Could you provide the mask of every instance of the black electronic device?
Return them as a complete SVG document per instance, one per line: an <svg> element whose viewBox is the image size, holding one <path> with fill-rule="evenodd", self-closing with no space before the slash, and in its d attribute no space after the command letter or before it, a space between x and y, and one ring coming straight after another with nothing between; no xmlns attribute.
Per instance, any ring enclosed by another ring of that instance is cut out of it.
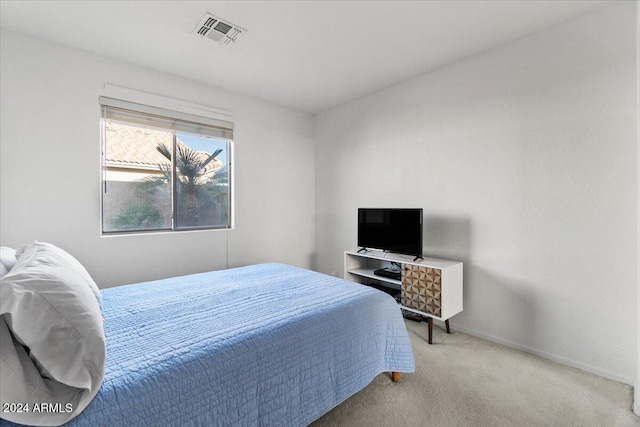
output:
<svg viewBox="0 0 640 427"><path fill-rule="evenodd" d="M401 279L401 272L388 268L383 268L375 270L374 271L374 275L392 279L399 280Z"/></svg>
<svg viewBox="0 0 640 427"><path fill-rule="evenodd" d="M402 309L402 314L405 319L411 320L417 322L422 322L423 318L424 317L417 313Z"/></svg>
<svg viewBox="0 0 640 427"><path fill-rule="evenodd" d="M358 208L358 246L362 248L377 249L402 254L412 255L418 258L422 258L423 218L423 209L368 208Z"/></svg>

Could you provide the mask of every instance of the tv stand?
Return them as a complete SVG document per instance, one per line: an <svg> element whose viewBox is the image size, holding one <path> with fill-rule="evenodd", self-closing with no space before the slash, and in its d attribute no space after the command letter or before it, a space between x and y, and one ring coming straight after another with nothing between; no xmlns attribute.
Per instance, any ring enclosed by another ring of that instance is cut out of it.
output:
<svg viewBox="0 0 640 427"><path fill-rule="evenodd" d="M432 337L433 319L444 321L447 333L450 333L449 319L463 310L463 266L462 262L431 258L418 258L412 260L412 256L408 256L367 249L363 254L361 249L344 252L344 279L365 285L373 283L378 286L388 287L401 292L400 308L425 317L428 322L428 343L432 344ZM390 268L394 262L400 265L400 277L392 278L379 275L379 270Z"/></svg>

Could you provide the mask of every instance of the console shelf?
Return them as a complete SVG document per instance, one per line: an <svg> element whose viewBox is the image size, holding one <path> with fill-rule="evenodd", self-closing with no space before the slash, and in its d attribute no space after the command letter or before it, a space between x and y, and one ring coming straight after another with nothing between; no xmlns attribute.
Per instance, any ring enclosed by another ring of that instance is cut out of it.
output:
<svg viewBox="0 0 640 427"><path fill-rule="evenodd" d="M397 287L397 289L401 289L401 280L397 280L380 276L374 274L374 269L352 269L347 271L349 274L362 277L376 280L382 282L383 285L398 285L392 287Z"/></svg>
<svg viewBox="0 0 640 427"><path fill-rule="evenodd" d="M463 266L462 262L432 258L425 258L419 261L413 261L413 257L370 250L360 252L354 250L344 252L344 279L363 284L372 284L391 288L401 291L401 308L421 315L427 318L429 326L429 343L432 343L432 327L433 319L445 321L447 332L449 332L449 319L463 310ZM401 280L397 280L373 274L375 269L388 268L393 264L399 265L401 270Z"/></svg>

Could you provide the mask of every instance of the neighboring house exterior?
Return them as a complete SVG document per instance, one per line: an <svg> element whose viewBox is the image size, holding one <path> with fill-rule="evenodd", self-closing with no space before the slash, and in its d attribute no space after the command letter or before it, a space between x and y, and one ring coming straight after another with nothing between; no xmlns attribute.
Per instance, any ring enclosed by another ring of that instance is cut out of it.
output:
<svg viewBox="0 0 640 427"><path fill-rule="evenodd" d="M160 165L171 163L155 148L162 144L170 148L173 141L173 134L166 131L135 127L107 121L105 128L107 144L105 148L106 181L118 181L131 182L143 180L150 175L161 176ZM217 159L205 167L205 175L212 173L223 164ZM211 153L200 151L201 158L206 159ZM178 138L177 143L184 145Z"/></svg>
<svg viewBox="0 0 640 427"><path fill-rule="evenodd" d="M104 222L104 231L119 231L119 226L111 225L111 220L133 205L150 204L155 213L161 217L161 221L157 219L149 226L142 224L140 228L159 229L170 229L172 223L171 214L173 210L170 184L157 185L151 195L144 199L140 197L139 188L140 183L162 177L163 173L161 167L169 167L172 163L158 151L157 147L162 144L171 149L174 137L172 132L132 126L107 120L105 127L103 208ZM203 180L212 175L222 166L221 160L215 159L204 168ZM218 211L217 207L211 207L202 211L202 221L209 223L214 221ZM204 151L195 151L200 159L205 160L212 154ZM176 139L177 146L187 146L182 140Z"/></svg>

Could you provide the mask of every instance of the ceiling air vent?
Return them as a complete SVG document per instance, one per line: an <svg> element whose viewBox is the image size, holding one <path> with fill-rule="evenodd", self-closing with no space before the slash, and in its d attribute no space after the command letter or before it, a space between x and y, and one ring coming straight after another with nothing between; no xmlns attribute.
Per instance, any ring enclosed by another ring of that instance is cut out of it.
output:
<svg viewBox="0 0 640 427"><path fill-rule="evenodd" d="M204 38L205 37L218 43L224 46L229 46L235 43L238 37L242 34L246 32L246 30L231 23L215 16L207 12L198 25L194 28L193 32Z"/></svg>

